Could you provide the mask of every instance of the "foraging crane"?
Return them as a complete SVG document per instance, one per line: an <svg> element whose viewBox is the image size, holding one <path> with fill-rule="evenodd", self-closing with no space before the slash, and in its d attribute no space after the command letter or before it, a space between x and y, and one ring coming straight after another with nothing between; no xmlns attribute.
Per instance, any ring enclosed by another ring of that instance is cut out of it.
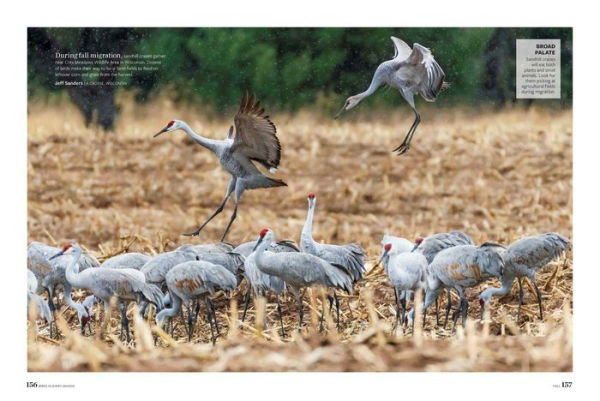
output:
<svg viewBox="0 0 600 401"><path fill-rule="evenodd" d="M216 290L233 291L237 285L236 277L224 267L205 261L195 260L179 264L171 269L166 276L166 283L172 299L172 306L159 312L156 317L156 322L158 326L162 328L167 317L171 318L177 315L181 309L182 303L185 303L188 308L188 341L191 341L193 321L191 310L191 302L199 298L203 298L205 302L207 320L209 321L211 329L211 338L214 345L215 337L213 329L213 319L216 324L216 318L214 307L208 300L208 296L213 294Z"/></svg>
<svg viewBox="0 0 600 401"><path fill-rule="evenodd" d="M238 204L243 192L248 189L267 188L283 186L288 186L284 181L268 177L258 170L252 161L260 163L273 174L280 163L281 146L276 134L276 128L253 95L245 93L242 98L239 110L234 118L235 134L232 125L225 140L216 140L205 138L195 133L184 121L172 120L159 132L153 136L156 137L163 133L181 129L187 133L194 141L213 152L218 157L221 164L231 176L224 199L212 215L197 229L193 232L185 235L192 236L198 235L203 228L217 215L222 211L231 194L235 191L235 206L228 224L220 240L224 240L237 214Z"/></svg>
<svg viewBox="0 0 600 401"><path fill-rule="evenodd" d="M44 319L49 326L53 320L53 315L51 311L47 301L37 294L38 286L38 282L36 277L32 271L28 269L27 272L28 275L27 280L27 304L29 309L31 302L35 303L37 310L37 315Z"/></svg>
<svg viewBox="0 0 600 401"><path fill-rule="evenodd" d="M299 314L299 322L298 331L302 330L303 310L300 289L317 285L345 291L349 294L353 293L352 282L352 277L343 266L331 263L311 254L300 252L275 253L267 250L269 246L275 242L275 237L272 230L266 228L261 231L255 249L255 259L258 269L264 273L278 277L284 281L294 294L298 302Z"/></svg>
<svg viewBox="0 0 600 401"><path fill-rule="evenodd" d="M402 305L402 316L401 320L404 321L404 316L406 305L406 298L408 293L419 289L426 291L426 277L428 265L426 257L421 253L412 251L408 253L401 248L395 249L392 243L386 243L381 258L375 267L383 262L384 270L394 289L396 305L396 321L393 330L395 330L400 320L400 305L401 293L404 293L404 302Z"/></svg>
<svg viewBox="0 0 600 401"><path fill-rule="evenodd" d="M502 278L504 263L497 244L487 242L479 246L469 245L461 245L445 249L439 252L429 266L427 280L427 290L423 307L423 313L430 306L440 293L443 287L455 289L460 296L460 305L454 320L455 326L459 310L462 311L462 325L465 326L468 309L468 302L464 292L466 288L473 287L485 280L492 277ZM413 321L414 309L408 312L408 320Z"/></svg>
<svg viewBox="0 0 600 401"><path fill-rule="evenodd" d="M562 236L556 233L545 233L541 234L522 238L509 245L501 255L504 261L504 273L501 281L502 285L500 288L490 287L483 291L480 296L480 303L482 310L482 318L485 306L490 300L492 296L497 295L502 296L508 293L512 287L513 280L517 278L519 286L519 304L518 308L517 323L520 319L521 307L523 299L523 293L521 281L522 277L527 277L532 282L535 289L538 301L540 316L543 320L542 295L535 279L535 275L536 271L543 267L569 249L570 245L568 240Z"/></svg>
<svg viewBox="0 0 600 401"><path fill-rule="evenodd" d="M105 268L118 269L122 269L126 268L131 269L140 270L152 257L148 255L140 253L133 252L131 253L125 253L117 255L105 260L100 267Z"/></svg>
<svg viewBox="0 0 600 401"><path fill-rule="evenodd" d="M146 283L143 273L137 270L131 269L89 269L79 272L78 262L83 252L77 244L69 243L64 246L62 250L50 258L51 260L59 257L66 253L72 255L72 260L65 272L66 280L74 287L87 289L97 298L104 302L105 310L109 310L110 299L115 296L121 305L121 333L125 331L128 343L130 341L128 321L126 314L129 301L139 301L144 298L156 305L159 310L163 308L162 293L157 286ZM82 334L84 329L82 325Z"/></svg>
<svg viewBox="0 0 600 401"><path fill-rule="evenodd" d="M248 253L245 259L244 266L244 275L248 284L248 288L245 297L245 303L241 321L244 322L249 304L252 292L255 297L261 296L266 297L266 292L271 292L275 293L278 313L280 320L282 336L285 336L281 306L279 300L279 296L285 289L285 283L281 278L262 272L256 264L254 247L255 249L257 241L251 241L237 246L236 250L243 253ZM279 241L268 246L268 250L275 253L290 252L301 252L291 241Z"/></svg>
<svg viewBox="0 0 600 401"><path fill-rule="evenodd" d="M415 239L415 249L420 252L426 257L428 264L430 264L441 250L460 245L474 245L472 238L464 232L455 230L447 233L440 233L434 234L425 238L419 237ZM447 301L444 325L444 329L447 323L451 307L451 288L447 288ZM438 298L436 298L435 305L436 322L439 326L438 302Z"/></svg>
<svg viewBox="0 0 600 401"><path fill-rule="evenodd" d="M344 105L334 118L338 118L344 111L352 109L361 101L375 92L378 88L384 84L397 89L413 111L415 115L415 119L401 145L394 149L400 155L408 151L415 131L421 120L420 116L415 107L414 94L420 94L422 98L429 102L434 102L441 91L450 85L444 81L445 74L434 58L430 50L415 42L412 49L403 41L392 36L395 50L394 58L380 64L375 72L370 85L366 91L347 98Z"/></svg>
<svg viewBox="0 0 600 401"><path fill-rule="evenodd" d="M54 301L54 296L58 287L63 287L65 301L67 305L74 309L77 313L79 321L83 330L89 319L89 315L84 306L74 301L71 295L72 285L67 281L65 273L67 268L72 261L73 257L68 255L62 256L51 261L50 257L58 253L61 249L38 242L31 242L27 249L28 267L34 274L38 282L37 294L41 294L45 289L48 293L48 305L53 315L56 308ZM84 253L78 260L79 270L84 271L89 268L96 267L100 265L96 258L90 254ZM50 322L50 336L52 339L52 330L53 324Z"/></svg>
<svg viewBox="0 0 600 401"><path fill-rule="evenodd" d="M364 262L365 254L360 245L353 243L342 245L321 244L315 241L312 236L312 230L313 220L316 203L316 195L313 193L308 193L308 210L306 219L301 234L300 247L303 252L316 256L335 265L342 267L352 279L355 282L361 279L365 270ZM337 318L337 325L339 328L339 301L334 290L333 295L336 304ZM331 310L332 298L328 295Z"/></svg>

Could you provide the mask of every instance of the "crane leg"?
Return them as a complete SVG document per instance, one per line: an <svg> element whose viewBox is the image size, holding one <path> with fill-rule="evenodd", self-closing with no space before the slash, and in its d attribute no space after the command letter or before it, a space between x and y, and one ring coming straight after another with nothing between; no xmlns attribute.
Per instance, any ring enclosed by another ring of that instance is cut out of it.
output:
<svg viewBox="0 0 600 401"><path fill-rule="evenodd" d="M211 299L207 297L208 303L210 307L211 315L212 315L216 330L217 336L221 335L220 334L220 332L218 322L216 318L215 308L212 299Z"/></svg>
<svg viewBox="0 0 600 401"><path fill-rule="evenodd" d="M251 293L250 295L251 290L249 286L248 287L245 297L245 302L244 309L241 322L242 321L243 323L245 320L246 315L248 306L249 306L250 299ZM243 325L240 325L240 329L242 326Z"/></svg>
<svg viewBox="0 0 600 401"><path fill-rule="evenodd" d="M51 314L53 318L49 325L49 335L52 340L53 336L53 327L56 307L53 300L53 291L49 288L47 289L48 295L48 305L51 312Z"/></svg>
<svg viewBox="0 0 600 401"><path fill-rule="evenodd" d="M468 310L468 300L463 296L462 301L461 299L462 307L462 325L464 329L466 326L466 322Z"/></svg>
<svg viewBox="0 0 600 401"><path fill-rule="evenodd" d="M336 327L339 331L340 325L340 313L339 300L335 291L334 290L333 296L335 301L336 307L336 317L337 321L336 323Z"/></svg>
<svg viewBox="0 0 600 401"><path fill-rule="evenodd" d="M298 332L301 332L302 327L303 315L303 308L301 296L299 290L295 289L294 288L294 293L296 297L298 303L299 323L298 328Z"/></svg>
<svg viewBox="0 0 600 401"><path fill-rule="evenodd" d="M447 293L447 303L446 307L445 318L443 328L445 329L447 325L448 320L450 311L451 309L451 289L449 288L446 289Z"/></svg>
<svg viewBox="0 0 600 401"><path fill-rule="evenodd" d="M239 201L245 189L242 183L242 180L240 180L236 182L235 189L235 203L233 212L224 232L221 238L222 243L225 239L227 234L231 226L237 215L237 213Z"/></svg>
<svg viewBox="0 0 600 401"><path fill-rule="evenodd" d="M409 150L411 141L415 131L421 120L420 114L417 111L414 106L414 100L412 94L409 98L407 95L406 99L413 111L415 115L415 119L413 123L403 141L401 145L394 149L394 151L398 152L398 155L401 155L405 153Z"/></svg>
<svg viewBox="0 0 600 401"><path fill-rule="evenodd" d="M192 335L193 321L193 314L192 307L191 305L187 307L188 313L188 342L191 342Z"/></svg>
<svg viewBox="0 0 600 401"><path fill-rule="evenodd" d="M215 334L214 336L213 322L211 317L210 308L208 301L208 297L205 297L205 309L206 317L210 325L211 333L211 340L213 344L214 345L216 341Z"/></svg>
<svg viewBox="0 0 600 401"><path fill-rule="evenodd" d="M400 304L399 299L398 292L397 288L394 288L395 301L396 311L396 318L395 323L392 329L392 332L395 332L397 328L399 322L400 316Z"/></svg>
<svg viewBox="0 0 600 401"><path fill-rule="evenodd" d="M533 279L531 280L534 286L536 293L538 301L540 316L540 320L543 320L543 316L542 299L542 295L540 290L535 280L536 279Z"/></svg>
<svg viewBox="0 0 600 401"><path fill-rule="evenodd" d="M186 322L183 310L183 306L179 311L179 312L181 319L182 324L183 324L187 335L189 336L188 326L184 323Z"/></svg>
<svg viewBox="0 0 600 401"><path fill-rule="evenodd" d="M325 306L324 302L320 302L322 303L322 312L319 321L319 331L322 332L324 331L323 320L324 322L324 312Z"/></svg>
<svg viewBox="0 0 600 401"><path fill-rule="evenodd" d="M196 320L197 321L200 310L200 304L198 300L196 298L194 301L194 311L195 315L194 320Z"/></svg>
<svg viewBox="0 0 600 401"><path fill-rule="evenodd" d="M438 326L440 325L439 314L439 296L435 301L435 307L436 325Z"/></svg>
<svg viewBox="0 0 600 401"><path fill-rule="evenodd" d="M193 233L182 234L185 236L195 236L199 235L200 231L215 217L222 212L228 200L236 186L236 178L231 178L229 183L227 189L226 195L222 202L212 215L197 229Z"/></svg>
<svg viewBox="0 0 600 401"><path fill-rule="evenodd" d="M520 321L521 309L523 298L522 280L520 276L517 280L519 288L519 301L518 306L517 323Z"/></svg>
<svg viewBox="0 0 600 401"><path fill-rule="evenodd" d="M279 295L276 295L277 304L277 308L280 320L281 328L281 333L282 337L285 337L285 332L284 328L282 311L281 306L279 299Z"/></svg>

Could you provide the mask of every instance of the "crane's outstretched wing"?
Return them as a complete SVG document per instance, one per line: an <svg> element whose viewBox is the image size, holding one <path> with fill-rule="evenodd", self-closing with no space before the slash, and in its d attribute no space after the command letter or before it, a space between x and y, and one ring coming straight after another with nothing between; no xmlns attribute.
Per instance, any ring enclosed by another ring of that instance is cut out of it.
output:
<svg viewBox="0 0 600 401"><path fill-rule="evenodd" d="M234 119L236 129L233 146L234 149L240 152L250 159L259 162L269 169L273 169L277 168L280 162L281 145L276 135L276 127L264 113L264 109L260 107L260 104L253 95L249 95L245 93L242 98L239 110Z"/></svg>
<svg viewBox="0 0 600 401"><path fill-rule="evenodd" d="M427 48L417 43L414 42L412 51L406 62L416 66L423 66L425 73L425 79L419 84L419 93L425 100L431 102L435 101L441 90L448 86L448 84L444 82L445 74L439 65L435 60L430 50Z"/></svg>
<svg viewBox="0 0 600 401"><path fill-rule="evenodd" d="M390 37L394 44L394 59L404 60L408 58L410 55L412 51L410 47L405 42L400 39L393 36Z"/></svg>

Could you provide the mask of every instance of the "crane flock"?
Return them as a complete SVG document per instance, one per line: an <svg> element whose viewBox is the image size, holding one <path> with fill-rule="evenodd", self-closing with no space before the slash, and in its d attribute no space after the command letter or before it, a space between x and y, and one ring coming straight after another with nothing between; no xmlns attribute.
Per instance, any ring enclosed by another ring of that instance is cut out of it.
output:
<svg viewBox="0 0 600 401"><path fill-rule="evenodd" d="M28 298L40 317L52 327L56 307L52 307L56 286L48 284L47 277L58 270L64 275L62 286L67 305L77 312L83 336L96 301L102 301L105 312L110 310L110 299L115 297L121 316L121 338L130 341L128 307L131 302L139 303L141 315L148 315L147 305L152 304L158 310L155 319L157 327L164 329L169 325L173 337L173 321L179 314L191 342L200 307L203 303L213 344L220 334L213 297L219 290L234 297L242 282L246 282L245 306L241 321L245 320L250 298L266 297L270 293L276 296L281 335L285 336L280 296L287 290L295 296L298 308L298 331L302 330L304 317L303 294L307 288L323 288L327 295L330 313L334 300L338 309L336 327L340 329L339 306L336 291L341 291L350 296L364 278L366 254L359 244L321 244L311 238L316 196L312 193L308 195L308 211L306 221L300 235L299 248L290 239L277 242L273 229L265 228L260 231L256 240L240 244L236 247L226 243L187 245L154 256L137 253L126 253L108 258L101 264L93 263L96 259L74 242L57 249L34 241L28 246ZM546 233L522 238L507 246L490 242L475 245L471 237L458 230L413 240L386 234L382 238L382 254L372 270L381 264L394 292L396 313L393 331L401 324L414 323L414 308L407 310L407 304L418 290L424 292L423 319L425 323L427 308L435 302L444 289L448 290L445 329L451 306L450 289L457 292L460 302L453 316L454 328L460 315L464 327L468 314L467 290L491 279L500 279L501 287L488 287L478 296L482 311L493 295L504 295L510 291L515 278L519 281L519 320L522 297L521 277L527 277L535 287L542 319L542 294L535 280L535 272L557 258L571 247L569 241L557 233ZM81 303L73 300L70 293L73 288L85 289L90 295ZM324 329L325 304L323 301L320 317L320 330ZM45 290L48 294L47 300L40 296ZM436 323L440 325L436 310Z"/></svg>

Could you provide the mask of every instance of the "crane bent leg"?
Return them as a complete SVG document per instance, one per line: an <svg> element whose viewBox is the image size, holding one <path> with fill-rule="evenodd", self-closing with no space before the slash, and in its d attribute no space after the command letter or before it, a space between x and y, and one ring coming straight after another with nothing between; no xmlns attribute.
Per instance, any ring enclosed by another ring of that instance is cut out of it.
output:
<svg viewBox="0 0 600 401"><path fill-rule="evenodd" d="M235 178L231 178L229 183L227 189L226 195L222 202L212 215L201 225L198 229L191 233L183 234L185 236L197 236L204 227L217 215L222 212L229 198L233 191L236 187L236 183L237 179Z"/></svg>
<svg viewBox="0 0 600 401"><path fill-rule="evenodd" d="M227 234L231 226L237 215L237 212L239 201L245 189L244 185L242 180L238 180L235 185L235 202L234 209L229 222L227 225L225 230L221 238L222 243L225 239Z"/></svg>
<svg viewBox="0 0 600 401"><path fill-rule="evenodd" d="M402 144L393 150L394 151L398 152L398 155L401 155L405 153L409 150L411 141L415 131L421 120L420 114L417 111L414 104L414 98L412 93L406 94L402 93L403 96L408 103L411 107L415 115L415 119L413 123L403 141Z"/></svg>

